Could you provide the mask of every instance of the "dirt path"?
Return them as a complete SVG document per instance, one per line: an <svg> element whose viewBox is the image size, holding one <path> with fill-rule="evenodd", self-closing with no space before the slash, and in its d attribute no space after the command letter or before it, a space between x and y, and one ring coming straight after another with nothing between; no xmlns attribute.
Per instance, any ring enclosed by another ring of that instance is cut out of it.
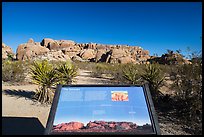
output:
<svg viewBox="0 0 204 137"><path fill-rule="evenodd" d="M79 76L76 77L76 82L73 82L73 84L106 84L110 83L110 80L109 79L101 78L93 78L91 75L91 71L85 70L80 70L79 72Z"/></svg>

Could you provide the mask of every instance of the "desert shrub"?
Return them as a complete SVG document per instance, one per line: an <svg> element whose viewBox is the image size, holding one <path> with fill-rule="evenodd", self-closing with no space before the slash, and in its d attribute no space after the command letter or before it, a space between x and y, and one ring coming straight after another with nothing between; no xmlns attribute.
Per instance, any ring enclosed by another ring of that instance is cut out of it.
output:
<svg viewBox="0 0 204 137"><path fill-rule="evenodd" d="M125 84L127 83L127 79L126 81L125 79L122 74L123 74L123 71L122 71L125 66L125 64L118 64L102 63L97 63L92 69L92 76L95 77L105 78L109 77L110 80L111 78L111 83L108 84Z"/></svg>
<svg viewBox="0 0 204 137"><path fill-rule="evenodd" d="M7 54L7 58L8 56L7 60L14 61L14 55L9 53Z"/></svg>
<svg viewBox="0 0 204 137"><path fill-rule="evenodd" d="M195 64L190 65L186 64L184 65L180 65L176 67L177 70L174 76L176 78L175 79L172 85L172 89L175 90L175 96L177 107L177 113L185 122L188 125L194 130L196 134L200 134L202 133L202 129L201 125L202 121L202 64L195 63Z"/></svg>
<svg viewBox="0 0 204 137"><path fill-rule="evenodd" d="M95 77L102 77L103 73L104 74L111 76L112 76L112 72L116 69L111 65L113 64L101 63L97 63L92 69L92 76Z"/></svg>
<svg viewBox="0 0 204 137"><path fill-rule="evenodd" d="M161 92L160 93L159 89L163 84L164 78L165 78L164 74L158 64L150 64L146 65L146 66L142 74L141 75L142 79L146 81L147 82L148 82L151 93L154 100L156 100L160 94Z"/></svg>
<svg viewBox="0 0 204 137"><path fill-rule="evenodd" d="M2 80L5 82L20 82L24 81L25 77L25 73L26 67L25 63L21 61L14 61L6 60L2 62Z"/></svg>
<svg viewBox="0 0 204 137"><path fill-rule="evenodd" d="M47 61L45 60L41 61L34 61L33 64L30 69L31 70L30 73L33 81L32 82L40 86L39 87L39 88L34 96L34 98L38 100L39 102L44 103L51 103L53 98L53 92L52 85L53 87L56 83L56 78L57 80L56 73L56 72L52 65Z"/></svg>
<svg viewBox="0 0 204 137"><path fill-rule="evenodd" d="M121 85L125 84L129 84L128 80L125 79L123 75L123 71L126 66L127 65L128 67L129 64L114 64L113 67L114 67L114 71L111 71L111 75L113 76L114 83L117 84L121 84Z"/></svg>
<svg viewBox="0 0 204 137"><path fill-rule="evenodd" d="M57 73L57 77L59 84L71 84L73 82L73 78L77 76L77 67L72 64L71 62L67 61L68 62L63 62L57 66L56 71Z"/></svg>
<svg viewBox="0 0 204 137"><path fill-rule="evenodd" d="M94 68L91 69L93 69L91 75L94 77L101 77L102 75L103 74L104 74L106 68L107 70L107 68L106 64L103 64L99 63L97 64L96 64Z"/></svg>

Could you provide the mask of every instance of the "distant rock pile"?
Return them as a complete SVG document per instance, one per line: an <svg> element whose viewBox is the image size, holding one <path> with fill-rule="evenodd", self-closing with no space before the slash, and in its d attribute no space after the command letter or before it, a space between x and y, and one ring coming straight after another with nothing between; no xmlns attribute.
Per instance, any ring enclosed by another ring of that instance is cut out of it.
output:
<svg viewBox="0 0 204 137"><path fill-rule="evenodd" d="M120 63L124 64L126 63L145 64L150 57L149 55L149 51L145 50L144 50L140 47L136 46L118 45L108 45L92 43L84 43L80 44L70 40L54 40L49 38L45 38L40 42L34 42L34 40L33 39L29 39L27 43L21 44L18 46L17 51L17 55L16 53L17 60L33 60L38 59L59 60L65 60L84 61L97 62L116 63Z"/></svg>
<svg viewBox="0 0 204 137"><path fill-rule="evenodd" d="M9 56L13 58L15 58L15 55L11 48L12 47L7 46L6 44L2 43L2 59L8 59L9 57Z"/></svg>
<svg viewBox="0 0 204 137"><path fill-rule="evenodd" d="M151 63L155 63L153 62L161 64L166 64L170 65L173 64L171 65L182 64L192 64L190 61L184 58L183 57L181 54L177 53L174 53L173 51L170 53L163 54L161 57L153 57L155 56L149 57L151 58L147 60L151 62Z"/></svg>

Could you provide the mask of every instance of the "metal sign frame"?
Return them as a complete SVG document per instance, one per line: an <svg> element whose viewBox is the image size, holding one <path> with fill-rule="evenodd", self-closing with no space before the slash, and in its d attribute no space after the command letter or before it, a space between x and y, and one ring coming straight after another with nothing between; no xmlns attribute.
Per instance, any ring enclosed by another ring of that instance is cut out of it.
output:
<svg viewBox="0 0 204 137"><path fill-rule="evenodd" d="M56 112L60 95L61 91L62 88L65 87L102 87L142 87L144 93L147 106L151 122L153 129L153 133L149 134L152 135L159 135L161 134L158 122L157 114L156 114L152 99L149 88L148 84L143 84L145 85L57 85L57 86L53 100L53 102L50 111L46 127L44 134L47 135L51 135L55 134L60 135L93 135L115 135L137 135L133 132L67 132L53 133L51 132L52 130L53 125ZM142 134L143 135L146 133Z"/></svg>

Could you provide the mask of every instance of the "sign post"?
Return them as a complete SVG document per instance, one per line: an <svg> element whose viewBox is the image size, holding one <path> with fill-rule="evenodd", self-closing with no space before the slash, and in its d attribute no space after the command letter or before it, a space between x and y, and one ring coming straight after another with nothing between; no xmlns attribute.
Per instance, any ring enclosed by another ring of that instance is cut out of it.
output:
<svg viewBox="0 0 204 137"><path fill-rule="evenodd" d="M58 85L56 90L46 128L45 133L47 135L60 134L64 135L65 134L69 135L74 134L114 134L112 135L118 134L147 135L160 135L160 131L157 118L148 85L147 84L143 85L115 85L117 86L109 85Z"/></svg>

